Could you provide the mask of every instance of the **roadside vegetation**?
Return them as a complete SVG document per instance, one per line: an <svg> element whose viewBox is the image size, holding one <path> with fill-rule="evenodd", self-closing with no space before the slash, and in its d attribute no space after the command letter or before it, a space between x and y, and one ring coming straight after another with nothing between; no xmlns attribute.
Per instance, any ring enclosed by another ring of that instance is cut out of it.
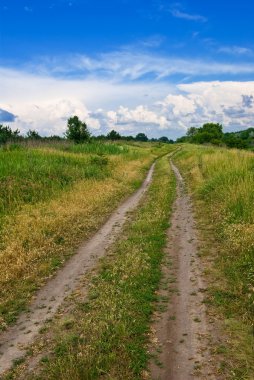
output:
<svg viewBox="0 0 254 380"><path fill-rule="evenodd" d="M248 129L236 132L228 132L224 133L222 124L217 123L207 123L200 127L190 127L187 132L186 136L180 138L175 142L180 143L207 144L219 146L225 146L229 148L245 149L250 150L254 150L254 128L248 128Z"/></svg>
<svg viewBox="0 0 254 380"><path fill-rule="evenodd" d="M253 333L254 319L254 216L253 208L254 202L254 156L251 152L189 145L184 144L175 157L176 162L187 181L195 201L196 216L199 223L201 236L204 240L203 246L204 262L210 285L208 293L207 300L225 329L226 337L217 351L223 353L226 359L221 364L221 371L226 379L245 380L254 378L254 368L253 357L254 337Z"/></svg>
<svg viewBox="0 0 254 380"><path fill-rule="evenodd" d="M20 312L25 309L35 290L42 285L67 258L74 253L79 244L99 227L122 199L132 193L140 184L153 160L158 156L164 154L168 151L169 145L146 144L142 147L109 143L105 144L95 142L88 144L68 145L67 150L65 145L58 144L57 149L46 147L31 148L21 146L3 147L0 151L0 181L1 185L0 218L0 228L1 232L0 243L0 328L4 330L9 323L13 323Z"/></svg>
<svg viewBox="0 0 254 380"><path fill-rule="evenodd" d="M90 279L88 299L84 299L83 292L74 295L70 304L50 325L50 334L46 334L42 349L46 347L47 352L41 363L40 375L32 375L31 379L55 379L92 380L104 378L108 379L137 380L148 376L145 370L148 359L147 348L149 325L161 272L160 267L169 215L175 193L175 181L168 164L168 160L164 155L178 148L172 141L164 137L149 140L144 133L124 137L112 130L105 136L92 137L85 123L74 116L68 120L66 137L55 136L43 138L35 131L29 131L25 137L0 124L0 331L15 322L20 312L26 309L33 295L75 251L82 241L98 229L121 201L139 187L153 161L158 157L153 182L140 208L133 213L131 222L125 226L124 235L101 262L97 274ZM177 141L184 142L173 158L186 180L193 197L202 245L200 250L208 283L206 295L208 310L219 322L224 333L214 350L221 364L220 372L223 378L233 380L250 380L254 378L253 350L254 344L254 215L254 156L252 152L254 144L254 129L232 133L224 133L221 124L208 123L200 127L190 127L186 136ZM19 367L7 379L19 379Z"/></svg>
<svg viewBox="0 0 254 380"><path fill-rule="evenodd" d="M169 166L168 157L163 157L157 161L153 181L140 207L132 215L132 221L126 224L121 238L110 250L107 255L100 263L98 269L88 281L89 291L87 297L83 295L82 289L78 290L67 302L55 320L47 326L43 343L39 344L41 350L46 349L46 354L41 361L41 371L35 374L25 375L26 379L52 379L62 380L71 379L75 380L110 379L134 380L143 378L149 357L147 350L149 339L150 322L156 298L155 292L158 287L161 276L161 262L163 258L170 211L175 195L175 180ZM22 371L17 366L12 378L21 378ZM36 346L33 354L38 354Z"/></svg>

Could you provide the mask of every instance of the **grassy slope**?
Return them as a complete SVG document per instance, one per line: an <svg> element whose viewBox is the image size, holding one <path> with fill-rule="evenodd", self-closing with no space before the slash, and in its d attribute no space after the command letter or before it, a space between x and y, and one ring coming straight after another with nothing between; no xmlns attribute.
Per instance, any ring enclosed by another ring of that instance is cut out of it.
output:
<svg viewBox="0 0 254 380"><path fill-rule="evenodd" d="M17 314L25 308L35 289L41 285L75 250L82 240L98 228L109 214L123 198L135 190L144 178L146 171L155 157L167 151L169 147L156 147L151 145L139 148L116 146L108 144L106 148L103 144L89 144L89 154L80 146L78 154L46 148L34 149L25 149L10 151L0 151L1 160L0 169L2 207L1 211L0 294L0 327L5 328L6 324L15 321ZM109 160L107 164L101 162L105 157ZM98 154L92 154L93 149Z"/></svg>
<svg viewBox="0 0 254 380"><path fill-rule="evenodd" d="M130 159L133 155L133 149L120 146L113 144L100 144L74 145L58 145L57 150L47 147L35 149L19 146L14 150L0 149L0 181L1 187L0 210L0 217L17 210L26 204L34 204L37 202L47 200L57 196L61 191L69 188L75 183L82 180L90 178L97 180L107 178L110 174L110 169L100 157L114 157L121 156ZM137 159L145 155L144 149L135 150ZM65 152L60 152L61 147ZM83 153L81 154L69 154L71 153Z"/></svg>
<svg viewBox="0 0 254 380"><path fill-rule="evenodd" d="M208 302L214 307L217 314L223 321L226 332L230 338L225 346L220 347L217 351L224 353L226 357L226 361L222 363L221 370L228 379L254 379L253 352L254 290L254 154L242 151L183 145L177 156L176 161L194 194L194 198L196 205L196 215L201 227L206 229L202 232L205 243L206 257L212 258L212 265L209 271L210 282Z"/></svg>
<svg viewBox="0 0 254 380"><path fill-rule="evenodd" d="M54 354L42 359L43 369L39 375L32 375L31 379L83 380L102 379L132 380L143 378L148 359L146 344L148 340L149 325L155 299L155 291L158 287L161 276L160 266L166 239L166 231L168 227L169 215L175 194L175 181L174 176L170 174L168 159L164 157L157 162L153 181L140 208L133 213L131 223L126 224L123 236L102 261L97 274L93 276L89 288L88 299L83 297L81 292L77 292L72 299L72 307L67 305L68 312L57 318L49 327L50 335L45 337L45 348ZM12 378L21 378L17 367L15 373Z"/></svg>

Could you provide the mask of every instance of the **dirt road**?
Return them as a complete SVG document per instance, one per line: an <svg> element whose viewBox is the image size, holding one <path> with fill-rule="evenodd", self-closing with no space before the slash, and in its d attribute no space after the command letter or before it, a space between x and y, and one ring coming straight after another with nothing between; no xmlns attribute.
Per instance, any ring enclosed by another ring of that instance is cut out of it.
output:
<svg viewBox="0 0 254 380"><path fill-rule="evenodd" d="M153 328L153 346L150 351L157 357L151 363L150 369L153 380L166 380L215 379L212 373L208 349L209 345L209 326L207 322L206 309L203 300L204 286L201 274L200 260L197 254L197 240L190 198L187 194L183 179L175 165L171 161L171 165L177 180L177 197L174 206L171 222L171 226L168 231L168 244L166 250L166 263L163 269L164 275L164 285L159 293L161 299L167 300L166 310L156 313Z"/></svg>
<svg viewBox="0 0 254 380"><path fill-rule="evenodd" d="M56 276L50 280L36 295L29 308L29 312L22 314L15 325L7 329L4 333L0 334L0 374L2 374L12 366L13 361L25 355L26 349L34 340L46 321L54 316L60 306L65 298L78 287L80 277L95 267L98 259L104 255L107 249L113 242L119 234L124 224L128 217L128 213L136 207L147 189L151 181L154 168L153 164L142 186L115 211L108 220L98 232L80 248L76 255L71 258L62 269L58 271Z"/></svg>

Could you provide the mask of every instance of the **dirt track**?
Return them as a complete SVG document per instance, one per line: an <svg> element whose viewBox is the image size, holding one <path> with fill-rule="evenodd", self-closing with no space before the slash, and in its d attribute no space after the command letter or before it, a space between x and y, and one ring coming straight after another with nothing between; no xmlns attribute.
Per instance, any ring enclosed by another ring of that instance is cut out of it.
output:
<svg viewBox="0 0 254 380"><path fill-rule="evenodd" d="M78 250L77 254L70 259L63 268L58 271L57 275L48 282L36 295L29 308L29 312L21 315L16 324L0 335L0 375L11 367L14 360L19 358L25 355L26 349L34 340L43 326L45 322L55 314L65 298L78 287L80 277L95 267L98 259L104 255L107 249L113 242L119 234L122 228L124 223L128 217L128 213L136 207L147 189L151 181L154 168L153 164L142 186L117 209L99 231Z"/></svg>
<svg viewBox="0 0 254 380"><path fill-rule="evenodd" d="M166 263L163 269L165 279L168 283L168 288L163 287L159 293L160 298L168 299L165 312L156 312L154 325L151 351L157 358L151 362L150 371L153 380L181 380L200 379L215 380L209 356L209 325L207 321L206 310L203 300L204 286L201 274L200 262L197 252L197 240L190 197L186 193L183 179L175 165L171 161L171 165L177 180L177 195L171 220L171 226L168 231L168 244L166 250Z"/></svg>

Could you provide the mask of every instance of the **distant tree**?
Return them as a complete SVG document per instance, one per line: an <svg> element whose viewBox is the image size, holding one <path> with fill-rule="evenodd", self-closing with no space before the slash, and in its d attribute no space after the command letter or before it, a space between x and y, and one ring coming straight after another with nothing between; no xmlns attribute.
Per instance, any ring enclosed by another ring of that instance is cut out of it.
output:
<svg viewBox="0 0 254 380"><path fill-rule="evenodd" d="M189 142L189 138L187 136L183 136L181 137L176 139L176 143L185 143Z"/></svg>
<svg viewBox="0 0 254 380"><path fill-rule="evenodd" d="M223 128L221 124L217 123L205 123L201 128L195 127L190 127L187 132L186 135L176 140L176 142L188 142L198 144L205 144L207 143L220 146L225 145L230 148L245 149L251 149L254 145L254 128L249 128L242 131L232 132L223 133Z"/></svg>
<svg viewBox="0 0 254 380"><path fill-rule="evenodd" d="M200 130L197 134L192 137L190 141L197 144L203 144L211 142L215 137L213 134L207 131L202 131L200 128Z"/></svg>
<svg viewBox="0 0 254 380"><path fill-rule="evenodd" d="M118 140L122 139L121 138L121 135L117 132L115 130L111 130L107 135L106 138L113 141Z"/></svg>
<svg viewBox="0 0 254 380"><path fill-rule="evenodd" d="M8 142L9 141L14 141L20 138L21 138L20 133L21 132L17 129L13 131L12 130L9 126L5 126L0 124L0 144L4 144Z"/></svg>
<svg viewBox="0 0 254 380"><path fill-rule="evenodd" d="M168 137L164 136L160 137L158 140L161 142L165 143L169 143L169 141Z"/></svg>
<svg viewBox="0 0 254 380"><path fill-rule="evenodd" d="M129 141L133 141L134 139L134 137L130 135L131 136L123 136L122 138L125 140Z"/></svg>
<svg viewBox="0 0 254 380"><path fill-rule="evenodd" d="M148 137L143 133L138 133L135 138L137 141L147 142L148 141Z"/></svg>
<svg viewBox="0 0 254 380"><path fill-rule="evenodd" d="M54 141L60 141L64 140L64 138L57 135L52 135L44 138L47 140Z"/></svg>
<svg viewBox="0 0 254 380"><path fill-rule="evenodd" d="M194 127L190 127L187 132L187 141L198 144L202 144L209 143L217 145L219 145L222 141L223 136L222 125L217 123L207 123L202 126L202 127L198 128Z"/></svg>
<svg viewBox="0 0 254 380"><path fill-rule="evenodd" d="M217 123L205 123L201 129L204 133L205 132L209 133L213 135L215 139L221 139L223 135L223 128L221 124Z"/></svg>
<svg viewBox="0 0 254 380"><path fill-rule="evenodd" d="M249 128L247 129L242 131L227 133L224 134L224 141L228 139L230 144L233 145L235 145L235 147L241 145L241 147L252 147L254 144L254 128ZM232 141L234 140L235 142ZM237 137L237 141L236 139Z"/></svg>
<svg viewBox="0 0 254 380"><path fill-rule="evenodd" d="M106 136L104 135L99 135L93 138L96 138L94 139L101 140L105 140L106 138Z"/></svg>
<svg viewBox="0 0 254 380"><path fill-rule="evenodd" d="M38 140L42 138L37 131L33 130L29 130L26 135L27 138L33 140Z"/></svg>
<svg viewBox="0 0 254 380"><path fill-rule="evenodd" d="M86 123L81 121L78 117L79 116L73 116L68 119L67 125L67 129L65 133L66 138L75 142L76 143L82 143L89 140L90 138L90 133L86 124Z"/></svg>
<svg viewBox="0 0 254 380"><path fill-rule="evenodd" d="M230 148L246 149L248 147L248 143L247 140L242 139L238 134L234 133L225 133L223 137L223 143L227 145Z"/></svg>
<svg viewBox="0 0 254 380"><path fill-rule="evenodd" d="M186 135L191 138L192 137L198 133L199 132L199 128L195 127L191 127L189 128L188 129Z"/></svg>

